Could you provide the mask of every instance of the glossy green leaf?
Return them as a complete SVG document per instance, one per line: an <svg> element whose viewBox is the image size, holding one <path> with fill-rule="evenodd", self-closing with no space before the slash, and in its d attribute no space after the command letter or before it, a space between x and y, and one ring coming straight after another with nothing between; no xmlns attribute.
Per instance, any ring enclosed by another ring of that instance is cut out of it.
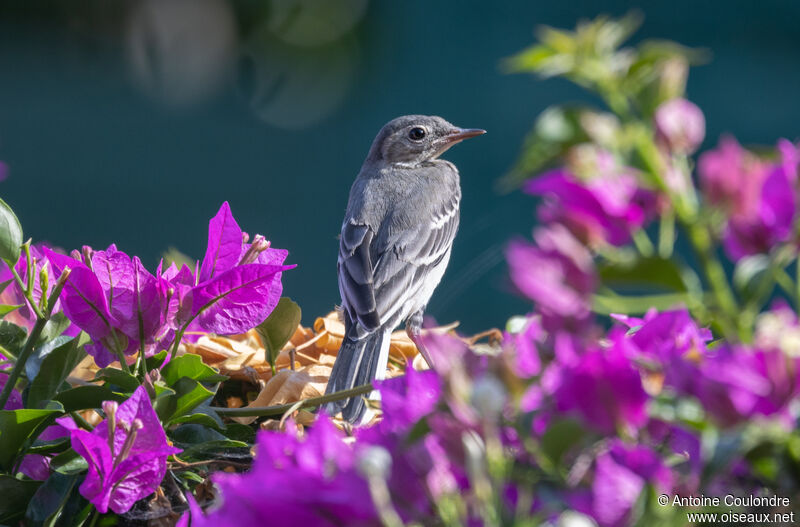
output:
<svg viewBox="0 0 800 527"><path fill-rule="evenodd" d="M40 409L21 409L17 410L0 410L0 468L7 470L11 468L10 465L19 450L42 422L51 417L61 414L60 410Z"/></svg>
<svg viewBox="0 0 800 527"><path fill-rule="evenodd" d="M27 450L26 454L35 454L46 455L57 454L66 451L70 446L70 441L69 437L63 437L58 439L44 441L37 439L32 447Z"/></svg>
<svg viewBox="0 0 800 527"><path fill-rule="evenodd" d="M172 386L182 378L187 378L202 382L211 383L221 382L227 379L225 375L220 375L217 371L202 362L202 358L198 355L192 354L186 354L175 358L161 370L161 377L168 386Z"/></svg>
<svg viewBox="0 0 800 527"><path fill-rule="evenodd" d="M27 331L21 327L6 321L0 321L0 354L6 349L12 356L18 356L27 338Z"/></svg>
<svg viewBox="0 0 800 527"><path fill-rule="evenodd" d="M185 415L171 419L169 424L197 424L217 430L221 430L221 428L217 422L209 415L201 413L194 413L189 415Z"/></svg>
<svg viewBox="0 0 800 527"><path fill-rule="evenodd" d="M70 325L71 323L63 313L59 312L52 315L45 325L45 326L38 340L38 343L46 342L60 336Z"/></svg>
<svg viewBox="0 0 800 527"><path fill-rule="evenodd" d="M255 328L259 335L265 347L266 357L273 370L275 370L275 362L280 351L293 335L301 321L301 307L288 297L283 297L279 301L275 308L265 321L264 321Z"/></svg>
<svg viewBox="0 0 800 527"><path fill-rule="evenodd" d="M99 370L96 375L94 380L96 381L100 380L105 381L111 385L119 387L122 390L126 392L133 392L139 385L138 379L133 375L116 368L111 367L107 367Z"/></svg>
<svg viewBox="0 0 800 527"><path fill-rule="evenodd" d="M18 219L7 203L0 198L0 257L11 265L15 265L21 254L21 246L23 243L23 232Z"/></svg>
<svg viewBox="0 0 800 527"><path fill-rule="evenodd" d="M65 412L69 412L87 409L100 408L103 401L111 400L122 402L126 399L125 395L117 393L105 386L93 385L86 385L73 388L59 392L52 399L59 402L64 406Z"/></svg>
<svg viewBox="0 0 800 527"><path fill-rule="evenodd" d="M599 267L598 273L603 283L611 287L616 287L621 285L630 286L654 286L680 292L686 291L686 286L683 280L680 270L674 261L655 257L648 258L638 258L628 263L607 263Z"/></svg>
<svg viewBox="0 0 800 527"><path fill-rule="evenodd" d="M154 389L156 394L156 398L153 402L153 406L159 418L162 422L166 422L174 413L177 406L177 399L175 390L167 386L164 382L160 380L154 383Z"/></svg>
<svg viewBox="0 0 800 527"><path fill-rule="evenodd" d="M146 359L146 365L147 371L152 371L152 370L160 368L169 353L165 350L164 350Z"/></svg>
<svg viewBox="0 0 800 527"><path fill-rule="evenodd" d="M0 523L7 525L11 525L24 515L28 504L42 483L41 481L23 480L17 479L9 475L4 474L0 474Z"/></svg>
<svg viewBox="0 0 800 527"><path fill-rule="evenodd" d="M88 469L88 465L87 461L73 450L69 449L51 459L50 468L55 471L62 474L77 474L85 471Z"/></svg>
<svg viewBox="0 0 800 527"><path fill-rule="evenodd" d="M18 309L24 305L25 304L20 304L16 305L0 305L0 319L1 319L10 313Z"/></svg>
<svg viewBox="0 0 800 527"><path fill-rule="evenodd" d="M38 372L31 383L27 398L27 407L40 408L44 406L46 402L53 398L72 370L79 364L86 354L83 347L90 340L83 332L80 336L73 338L67 337L67 341L44 355L39 353L47 347L45 345L35 351L37 359L41 364ZM50 342L58 342L65 337L58 337Z"/></svg>
<svg viewBox="0 0 800 527"><path fill-rule="evenodd" d="M224 431L224 435L230 439L249 443L253 443L255 440L255 431L252 427L238 423L233 422L227 424Z"/></svg>
<svg viewBox="0 0 800 527"><path fill-rule="evenodd" d="M78 475L67 475L55 472L39 487L27 506L26 518L31 525L47 527L56 525L65 507L81 480Z"/></svg>
<svg viewBox="0 0 800 527"><path fill-rule="evenodd" d="M169 419L182 416L188 414L199 405L213 396L214 392L205 388L199 381L187 377L183 377L171 386L176 391L175 398L175 407Z"/></svg>

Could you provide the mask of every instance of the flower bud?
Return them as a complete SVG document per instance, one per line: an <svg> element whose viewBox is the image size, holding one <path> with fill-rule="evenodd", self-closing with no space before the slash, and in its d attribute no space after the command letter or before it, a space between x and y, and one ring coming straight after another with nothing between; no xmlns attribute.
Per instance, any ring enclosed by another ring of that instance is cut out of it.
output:
<svg viewBox="0 0 800 527"><path fill-rule="evenodd" d="M46 303L49 285L49 265L45 260L45 264L41 268L39 274L39 284L41 293L41 297L40 301L43 307Z"/></svg>
<svg viewBox="0 0 800 527"><path fill-rule="evenodd" d="M82 256L84 264L93 270L92 267L92 257L94 252L92 248L87 245L83 245L81 251Z"/></svg>
<svg viewBox="0 0 800 527"><path fill-rule="evenodd" d="M378 446L370 446L363 450L358 460L358 471L368 479L377 478L386 479L390 472L392 461L390 453L384 447Z"/></svg>
<svg viewBox="0 0 800 527"><path fill-rule="evenodd" d="M118 410L119 404L115 401L110 400L108 401L103 401L101 405L104 412L109 422L117 420L115 418L116 411Z"/></svg>
<svg viewBox="0 0 800 527"><path fill-rule="evenodd" d="M654 121L658 140L664 144L669 150L677 154L686 155L694 153L703 141L705 134L705 120L702 112L698 106L685 99L677 98L666 102L660 105L655 112Z"/></svg>
<svg viewBox="0 0 800 527"><path fill-rule="evenodd" d="M270 247L270 242L265 239L263 235L257 234L252 243L240 260L239 265L243 265L255 262L261 253Z"/></svg>

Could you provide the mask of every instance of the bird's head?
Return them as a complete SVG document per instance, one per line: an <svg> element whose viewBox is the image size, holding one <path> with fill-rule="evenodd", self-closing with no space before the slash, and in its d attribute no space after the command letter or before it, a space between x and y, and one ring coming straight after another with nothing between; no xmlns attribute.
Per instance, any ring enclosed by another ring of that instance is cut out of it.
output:
<svg viewBox="0 0 800 527"><path fill-rule="evenodd" d="M476 129L465 129L457 127L439 116L409 115L396 118L385 125L375 138L368 159L374 161L381 161L392 164L416 165L436 158L453 145L465 139L484 134L486 130Z"/></svg>

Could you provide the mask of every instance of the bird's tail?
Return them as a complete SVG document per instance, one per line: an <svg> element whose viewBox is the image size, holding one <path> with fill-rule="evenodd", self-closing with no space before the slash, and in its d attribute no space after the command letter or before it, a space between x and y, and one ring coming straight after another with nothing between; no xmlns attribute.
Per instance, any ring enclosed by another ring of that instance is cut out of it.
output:
<svg viewBox="0 0 800 527"><path fill-rule="evenodd" d="M345 337L334 364L326 390L326 394L353 388L384 377L388 360L390 339L390 332L380 329L360 339L355 340ZM356 396L348 399L332 402L325 405L324 409L331 417L341 411L344 419L352 423L357 423L361 421L365 414L367 407L363 396Z"/></svg>

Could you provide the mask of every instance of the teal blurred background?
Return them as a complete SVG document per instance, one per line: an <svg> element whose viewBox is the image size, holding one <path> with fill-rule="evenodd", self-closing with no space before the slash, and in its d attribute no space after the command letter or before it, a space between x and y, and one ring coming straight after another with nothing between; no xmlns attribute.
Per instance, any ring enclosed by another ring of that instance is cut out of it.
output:
<svg viewBox="0 0 800 527"><path fill-rule="evenodd" d="M244 231L264 234L277 247L290 249L289 261L300 265L284 276L285 292L302 305L306 324L339 302L336 277L337 237L349 188L378 129L391 118L406 113L436 113L461 126L486 128L489 134L454 148L445 155L460 167L464 195L461 227L447 274L428 309L441 324L459 319L467 332L502 325L510 315L527 311L528 303L512 295L501 250L509 237L530 235L534 200L518 193L499 194L495 183L512 165L532 120L549 104L586 99L585 93L563 81L503 74L499 61L533 43L532 28L541 24L572 28L578 19L602 14L621 15L636 7L646 16L637 38L666 38L713 51L711 62L691 71L687 93L707 113L707 148L727 131L746 143L771 144L779 137L797 138L800 115L800 3L787 1L649 2L645 5L620 0L551 2L292 0L226 2L220 0L69 1L0 1L0 159L9 164L9 178L0 184L0 194L16 211L28 236L70 249L86 244L101 248L112 242L152 267L170 245L196 258L205 251L207 221L227 199Z"/></svg>

